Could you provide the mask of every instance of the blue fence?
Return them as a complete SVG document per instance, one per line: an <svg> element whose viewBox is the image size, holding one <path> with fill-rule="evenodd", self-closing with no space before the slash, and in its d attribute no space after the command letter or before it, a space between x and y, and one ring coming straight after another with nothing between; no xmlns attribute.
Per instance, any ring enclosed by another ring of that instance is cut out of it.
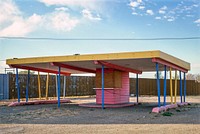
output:
<svg viewBox="0 0 200 134"><path fill-rule="evenodd" d="M7 74L0 74L0 100L10 99L9 98L9 75Z"/></svg>

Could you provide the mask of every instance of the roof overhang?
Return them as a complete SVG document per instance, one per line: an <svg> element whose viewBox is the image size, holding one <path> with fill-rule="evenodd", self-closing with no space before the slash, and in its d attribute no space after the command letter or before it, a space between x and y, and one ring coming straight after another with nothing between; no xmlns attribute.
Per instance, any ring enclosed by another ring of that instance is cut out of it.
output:
<svg viewBox="0 0 200 134"><path fill-rule="evenodd" d="M131 72L141 74L139 73L144 72L155 71L155 62L157 62L161 64L159 69L164 71L164 65L170 67L174 70L179 70L183 72L187 72L190 68L190 63L184 61L173 56L167 54L160 51L146 51L142 52L131 52L117 53L99 54L79 55L57 56L41 57L10 59L6 59L6 63L12 67L19 67L19 68L23 66L27 68L20 68L23 69L29 69L31 70L37 68L41 69L54 71L58 72L58 67L60 66L62 72L67 74L72 73L70 74L91 73L95 73L95 72L97 68L101 68L101 67L104 62L105 67L109 68L113 68L124 71L127 70L127 72ZM95 61L97 61L101 64L95 64Z"/></svg>

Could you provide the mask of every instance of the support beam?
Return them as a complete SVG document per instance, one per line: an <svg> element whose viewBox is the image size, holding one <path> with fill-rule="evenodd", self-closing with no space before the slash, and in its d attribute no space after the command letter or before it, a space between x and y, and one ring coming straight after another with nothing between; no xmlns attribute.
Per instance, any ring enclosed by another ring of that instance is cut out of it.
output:
<svg viewBox="0 0 200 134"><path fill-rule="evenodd" d="M177 70L184 72L188 72L188 70L184 68L178 66L174 64L159 58L152 58L152 62L159 63L163 65L165 65L174 69Z"/></svg>
<svg viewBox="0 0 200 134"><path fill-rule="evenodd" d="M16 65L10 65L10 67L14 68L18 68L27 70L31 70L36 71L48 73L56 74L59 72L54 70L49 69L39 68L26 66ZM61 74L68 76L69 76L72 74L68 72L61 72Z"/></svg>
<svg viewBox="0 0 200 134"><path fill-rule="evenodd" d="M38 70L38 92L39 98L41 101L41 91L40 78L40 72Z"/></svg>
<svg viewBox="0 0 200 134"><path fill-rule="evenodd" d="M167 88L167 79L166 81L167 75L167 68L165 64L164 66L164 103L163 104L165 107L166 103L166 93L167 91L166 92Z"/></svg>
<svg viewBox="0 0 200 134"><path fill-rule="evenodd" d="M172 82L172 70L170 66L170 94L171 100L171 104L173 104L173 95Z"/></svg>
<svg viewBox="0 0 200 134"><path fill-rule="evenodd" d="M157 77L157 86L158 100L158 107L160 107L160 85L159 72L159 65L160 64L156 63L156 67Z"/></svg>
<svg viewBox="0 0 200 134"><path fill-rule="evenodd" d="M175 87L174 100L174 104L176 104L176 100L177 92L177 70L175 70Z"/></svg>
<svg viewBox="0 0 200 134"><path fill-rule="evenodd" d="M102 65L102 109L104 109L104 65Z"/></svg>
<svg viewBox="0 0 200 134"><path fill-rule="evenodd" d="M142 71L137 70L125 67L113 64L108 62L102 61L94 61L95 64L100 64L105 66L111 68L122 71L134 73L138 74L142 74Z"/></svg>
<svg viewBox="0 0 200 134"><path fill-rule="evenodd" d="M46 85L46 100L48 100L48 95L49 83L49 73L47 74Z"/></svg>
<svg viewBox="0 0 200 134"><path fill-rule="evenodd" d="M181 71L179 71L180 79L180 87L179 85L180 89L180 101L182 104L182 75Z"/></svg>
<svg viewBox="0 0 200 134"><path fill-rule="evenodd" d="M186 102L186 73L184 73L184 102Z"/></svg>
<svg viewBox="0 0 200 134"><path fill-rule="evenodd" d="M85 68L79 67L74 66L61 63L56 62L52 62L54 63L50 63L52 64L50 65L57 66L64 68L75 70L83 72L92 73L96 73L96 71L94 70L89 69Z"/></svg>
<svg viewBox="0 0 200 134"><path fill-rule="evenodd" d="M64 80L63 89L63 98L65 98L66 92L66 76L64 76Z"/></svg>
<svg viewBox="0 0 200 134"><path fill-rule="evenodd" d="M61 67L58 67L58 107L60 107L60 88L61 86L60 79L61 75L60 77Z"/></svg>
<svg viewBox="0 0 200 134"><path fill-rule="evenodd" d="M26 102L28 102L28 93L29 87L30 75L30 70L28 70L27 82L26 89Z"/></svg>
<svg viewBox="0 0 200 134"><path fill-rule="evenodd" d="M19 79L18 72L18 68L16 68L16 82L17 92L18 98L18 102L20 102L20 92Z"/></svg>
<svg viewBox="0 0 200 134"><path fill-rule="evenodd" d="M139 102L139 83L138 74L136 74L136 91L137 103Z"/></svg>

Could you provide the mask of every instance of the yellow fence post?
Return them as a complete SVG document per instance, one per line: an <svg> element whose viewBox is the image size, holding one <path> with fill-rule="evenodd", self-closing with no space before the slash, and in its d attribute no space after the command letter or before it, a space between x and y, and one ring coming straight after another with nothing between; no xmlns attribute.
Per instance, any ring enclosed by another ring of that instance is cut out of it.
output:
<svg viewBox="0 0 200 134"><path fill-rule="evenodd" d="M177 92L177 70L175 70L175 87L174 100L174 104L176 104L176 100Z"/></svg>
<svg viewBox="0 0 200 134"><path fill-rule="evenodd" d="M170 92L171 100L171 104L173 104L173 95L172 82L172 70L170 66Z"/></svg>
<svg viewBox="0 0 200 134"><path fill-rule="evenodd" d="M38 70L38 89L39 95L39 99L41 99L41 93L40 80L40 74Z"/></svg>
<svg viewBox="0 0 200 134"><path fill-rule="evenodd" d="M48 100L48 92L49 80L49 73L47 74L46 85L46 100Z"/></svg>

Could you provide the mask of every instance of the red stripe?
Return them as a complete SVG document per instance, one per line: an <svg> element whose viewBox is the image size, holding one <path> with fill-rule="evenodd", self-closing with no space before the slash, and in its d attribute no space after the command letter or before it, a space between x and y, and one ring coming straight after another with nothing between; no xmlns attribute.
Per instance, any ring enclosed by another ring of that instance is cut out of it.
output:
<svg viewBox="0 0 200 134"><path fill-rule="evenodd" d="M32 67L27 66L13 65L9 65L13 68L17 68L21 69L30 70L36 71L49 73L58 74L58 71L47 69ZM61 71L60 73L64 75L69 76L72 74L68 72L65 72Z"/></svg>
<svg viewBox="0 0 200 134"><path fill-rule="evenodd" d="M152 58L152 62L156 62L167 66L180 71L187 73L188 71L188 70L176 65L172 63L159 58Z"/></svg>
<svg viewBox="0 0 200 134"><path fill-rule="evenodd" d="M70 69L75 70L81 71L84 72L92 73L96 73L96 71L94 70L83 68L74 66L61 63L56 62L52 62L54 63L51 63L51 65L57 66Z"/></svg>
<svg viewBox="0 0 200 134"><path fill-rule="evenodd" d="M102 61L97 61L93 62L96 63L104 65L108 67L122 71L134 73L138 74L142 74L142 71L137 70L125 67L113 64L108 62Z"/></svg>

